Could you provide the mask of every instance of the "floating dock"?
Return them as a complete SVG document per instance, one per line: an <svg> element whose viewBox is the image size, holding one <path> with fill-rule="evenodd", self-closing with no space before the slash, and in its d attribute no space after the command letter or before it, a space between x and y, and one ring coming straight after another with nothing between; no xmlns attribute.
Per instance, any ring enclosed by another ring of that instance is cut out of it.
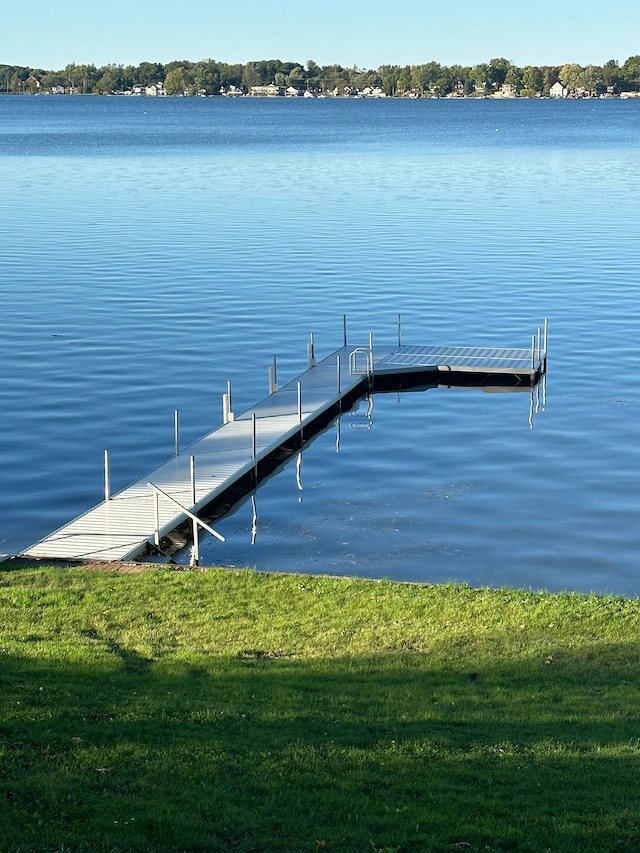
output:
<svg viewBox="0 0 640 853"><path fill-rule="evenodd" d="M230 388L223 398L223 424L188 447L180 450L176 422L176 455L142 479L112 496L109 492L108 459L105 451L105 501L23 551L23 557L70 561L127 561L143 559L151 554L162 555L169 546L169 537L179 528L189 525L197 561L199 528L223 539L203 518L212 518L211 507L217 504L229 508L242 496L252 491L262 479L340 413L349 410L355 402L372 391L453 384L534 387L546 370L547 323L542 336L540 328L529 349L450 346L374 346L372 336L364 346L345 346L316 363L313 335L308 348L308 370L281 388L277 384L275 359L269 378L270 393L265 399L236 417L233 412Z"/></svg>

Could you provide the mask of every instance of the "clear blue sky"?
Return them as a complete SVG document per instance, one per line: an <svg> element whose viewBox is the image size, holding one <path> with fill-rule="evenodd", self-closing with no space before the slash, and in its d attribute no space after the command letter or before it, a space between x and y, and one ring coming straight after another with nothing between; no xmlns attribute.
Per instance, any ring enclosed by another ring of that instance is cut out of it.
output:
<svg viewBox="0 0 640 853"><path fill-rule="evenodd" d="M231 63L273 58L304 63L311 58L321 65L338 63L346 67L376 68L383 64L417 64L434 60L446 65L472 65L502 56L519 66L567 63L600 64L615 58L622 64L628 56L640 54L640 0L620 0L612 6L581 0L541 0L522 6L510 0L458 0L454 3L430 0L404 0L394 3L377 3L370 0L324 0L320 2L285 4L253 0L157 0L144 4L114 0L72 4L35 0L26 4L6 3L0 18L0 64L14 64L58 70L70 62L102 64L138 64L142 61L196 60L210 58Z"/></svg>

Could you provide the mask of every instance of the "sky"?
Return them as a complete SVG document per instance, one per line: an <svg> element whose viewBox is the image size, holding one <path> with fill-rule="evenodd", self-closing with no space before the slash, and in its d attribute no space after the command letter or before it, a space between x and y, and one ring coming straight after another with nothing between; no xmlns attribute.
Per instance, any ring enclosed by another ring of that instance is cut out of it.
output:
<svg viewBox="0 0 640 853"><path fill-rule="evenodd" d="M59 4L46 0L33 0L27 5L9 3L0 15L0 63L59 71L71 62L100 66L108 63L137 65L143 61L161 62L208 59L243 64L251 60L276 59L304 64L311 59L320 65L339 64L343 66L374 69L384 64L413 65L434 61L447 65L472 65L502 56L516 65L560 65L570 63L601 65L612 58L622 63L630 56L640 54L640 0L620 0L612 7L583 0L539 0L523 7L508 0L458 0L454 3L430 0L401 0L393 4L362 0L323 0L319 3L281 5L263 1L221 2L217 0L155 0L149 5L113 0L106 4Z"/></svg>

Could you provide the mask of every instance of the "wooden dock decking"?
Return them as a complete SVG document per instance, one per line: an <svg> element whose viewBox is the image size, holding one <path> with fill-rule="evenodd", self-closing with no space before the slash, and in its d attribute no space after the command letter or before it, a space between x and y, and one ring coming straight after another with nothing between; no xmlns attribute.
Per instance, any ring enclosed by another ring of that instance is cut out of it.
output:
<svg viewBox="0 0 640 853"><path fill-rule="evenodd" d="M289 444L299 441L298 447L335 413L351 406L380 380L411 383L424 374L430 384L447 383L447 377L464 374L512 378L532 387L546 370L546 334L544 351L538 334L538 346L527 349L503 349L482 347L382 346L342 347L254 406L220 426L147 475L26 549L24 557L80 561L128 561L142 558L161 544L162 538L249 477L256 486L262 465Z"/></svg>

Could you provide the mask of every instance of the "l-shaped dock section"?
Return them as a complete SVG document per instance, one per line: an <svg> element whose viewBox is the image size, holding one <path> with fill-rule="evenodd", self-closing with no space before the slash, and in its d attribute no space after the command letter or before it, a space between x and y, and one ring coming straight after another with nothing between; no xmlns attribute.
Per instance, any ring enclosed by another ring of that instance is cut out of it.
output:
<svg viewBox="0 0 640 853"><path fill-rule="evenodd" d="M272 371L269 396L238 416L234 415L229 394L224 397L223 424L185 449L176 448L175 456L143 478L112 496L106 489L104 501L25 550L24 557L71 561L129 561L164 552L166 538L184 524L191 525L196 554L199 527L222 539L199 515L217 502L234 502L229 496L245 494L257 486L260 480L341 412L349 410L356 401L372 391L434 385L508 385L532 388L546 371L547 357L547 323L533 336L531 348L502 348L455 346L374 346L372 339L361 346L344 346L316 363L313 340L309 346L307 371L279 389Z"/></svg>

